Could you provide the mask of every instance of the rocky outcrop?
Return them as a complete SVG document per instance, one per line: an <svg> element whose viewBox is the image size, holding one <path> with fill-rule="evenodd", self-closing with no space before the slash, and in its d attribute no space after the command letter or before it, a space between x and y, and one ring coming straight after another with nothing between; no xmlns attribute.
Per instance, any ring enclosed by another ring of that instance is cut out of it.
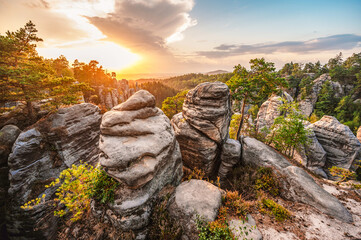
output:
<svg viewBox="0 0 361 240"><path fill-rule="evenodd" d="M276 174L280 176L281 185L283 190L282 195L287 199L304 203L310 205L331 216L346 222L352 222L353 220L351 215L343 205L338 200L338 199L328 193L321 187L302 169L291 165L285 158L270 147L255 139L248 137L244 137L242 145L242 161L246 164L265 167L270 167L274 169Z"/></svg>
<svg viewBox="0 0 361 240"><path fill-rule="evenodd" d="M198 232L196 226L196 220L197 214L202 219L208 222L214 221L217 215L222 202L222 196L221 192L217 187L206 181L192 179L192 180L184 182L177 187L175 193L171 199L168 208L170 216L178 220L183 229L183 234L182 239L198 239Z"/></svg>
<svg viewBox="0 0 361 240"><path fill-rule="evenodd" d="M5 219L6 213L6 203L8 196L9 183L8 176L9 171L8 164L8 157L11 151L13 145L18 136L21 132L19 128L13 125L5 125L0 131L0 237L5 239L6 233Z"/></svg>
<svg viewBox="0 0 361 240"><path fill-rule="evenodd" d="M361 125L358 129L357 133L357 137L361 144Z"/></svg>
<svg viewBox="0 0 361 240"><path fill-rule="evenodd" d="M333 166L339 167L347 169L355 170L356 160L361 158L361 144L356 137L352 132L347 126L340 123L335 117L329 116L323 116L320 120L312 124L311 126L319 142L327 153L326 157L325 170Z"/></svg>
<svg viewBox="0 0 361 240"><path fill-rule="evenodd" d="M335 82L331 81L331 77L327 74L322 74L322 75L313 81L311 90L310 94L306 96L303 100L301 95L299 95L297 100L298 100L301 112L307 117L311 115L313 111L318 98L318 95L320 92L324 83L327 81L329 81L334 91L335 95L336 98L340 98L344 96L345 94L343 88L339 82Z"/></svg>
<svg viewBox="0 0 361 240"><path fill-rule="evenodd" d="M45 190L44 186L58 177L61 171L80 161L91 163L97 160L98 154L99 130L101 116L99 112L99 108L91 104L80 104L67 108L59 109L56 113L41 121L36 124L31 128L21 133L15 142L8 160L10 185L9 192L9 198L7 212L7 229L11 239L54 239L57 229L57 220L53 215L52 210L52 206L41 204L29 210L23 210L19 207L28 201L46 194L46 200L50 200L56 189L55 187Z"/></svg>
<svg viewBox="0 0 361 240"><path fill-rule="evenodd" d="M228 137L228 130L231 114L230 107L230 95L228 87L224 83L218 82L212 83L203 83L188 92L183 107L183 112L176 115L172 118L172 123L181 149L183 161L185 166L191 169L198 168L204 171L208 176L217 174L220 163L220 157L221 147Z"/></svg>
<svg viewBox="0 0 361 240"><path fill-rule="evenodd" d="M257 128L260 131L264 128L270 129L273 124L275 119L281 115L281 111L279 109L280 106L284 104L282 97L278 96L274 96L270 98L267 101L262 104L257 115ZM283 94L283 98L287 100L287 102L291 102L294 100L293 99L288 93L284 92Z"/></svg>
<svg viewBox="0 0 361 240"><path fill-rule="evenodd" d="M147 232L147 227L154 199L159 191L169 184L178 185L182 176L182 165L180 149L169 120L160 109L155 107L155 97L145 90L140 90L126 101L104 114L101 125L101 133L99 146L101 152L99 156L100 163L109 175L121 183L121 187L117 190L115 202L109 205L109 209L107 214L113 225L120 228L125 231L131 230L135 232L138 239L145 239Z"/></svg>
<svg viewBox="0 0 361 240"><path fill-rule="evenodd" d="M229 221L229 227L234 235L237 239L245 239L262 240L263 238L262 234L261 233L256 226L256 222L250 214L247 214L247 221L242 220L238 219L233 219Z"/></svg>
<svg viewBox="0 0 361 240"><path fill-rule="evenodd" d="M240 142L233 139L227 139L227 141L223 144L221 154L221 163L218 174L222 183L224 179L225 179L227 175L231 172L233 168L241 159L241 146Z"/></svg>

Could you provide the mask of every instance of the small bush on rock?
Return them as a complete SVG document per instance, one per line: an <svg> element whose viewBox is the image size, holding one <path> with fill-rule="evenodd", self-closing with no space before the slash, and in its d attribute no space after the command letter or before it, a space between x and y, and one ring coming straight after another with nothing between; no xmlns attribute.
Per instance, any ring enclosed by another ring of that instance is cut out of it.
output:
<svg viewBox="0 0 361 240"><path fill-rule="evenodd" d="M74 222L82 218L83 214L90 209L90 203L92 198L102 204L114 201L114 192L119 183L107 175L102 169L91 166L87 164L81 164L77 166L73 164L71 168L63 170L57 179L44 187L49 188L55 186L59 186L55 193L56 197L54 200L54 206L58 208L54 213L55 216L63 217L69 213L71 214L70 220ZM21 207L26 210L29 209L43 201L35 200L31 200ZM45 198L44 194L41 198Z"/></svg>
<svg viewBox="0 0 361 240"><path fill-rule="evenodd" d="M285 208L279 204L275 202L271 199L266 198L262 198L261 201L260 208L260 212L264 212L270 215L273 215L277 221L283 221L289 218L290 218L291 215L289 211Z"/></svg>

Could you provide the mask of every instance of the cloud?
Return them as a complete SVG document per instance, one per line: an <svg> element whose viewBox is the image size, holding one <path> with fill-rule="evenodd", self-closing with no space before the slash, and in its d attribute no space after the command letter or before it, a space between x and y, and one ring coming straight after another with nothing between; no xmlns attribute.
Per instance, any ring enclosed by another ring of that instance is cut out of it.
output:
<svg viewBox="0 0 361 240"><path fill-rule="evenodd" d="M106 35L108 40L116 42L124 46L137 51L147 51L151 50L156 51L167 52L166 43L183 39L182 32L188 28L196 24L196 20L192 19L189 14L194 5L193 0L125 0L116 2L114 12L110 13L105 17L88 17L89 21L105 35Z"/></svg>
<svg viewBox="0 0 361 240"><path fill-rule="evenodd" d="M231 45L223 44L216 47L210 51L201 51L197 52L198 55L203 56L209 58L220 58L233 56L237 56L245 54L261 54L284 53L293 53L304 54L321 52L333 50L349 50L354 48L360 46L361 42L361 36L352 34L341 34L339 35L334 35L326 37L318 38L306 41L287 41L278 43L270 44L261 44L241 45L237 45L233 44Z"/></svg>

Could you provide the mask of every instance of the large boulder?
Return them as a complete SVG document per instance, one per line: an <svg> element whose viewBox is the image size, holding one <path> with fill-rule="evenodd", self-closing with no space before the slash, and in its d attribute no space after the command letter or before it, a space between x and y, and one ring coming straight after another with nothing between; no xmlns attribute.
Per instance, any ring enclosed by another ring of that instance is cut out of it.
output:
<svg viewBox="0 0 361 240"><path fill-rule="evenodd" d="M104 114L101 125L101 133L99 145L100 150L99 161L109 175L121 183L120 187L116 192L116 198L114 203L109 205L109 210L107 214L113 225L120 228L125 231L131 230L136 233L137 239L145 239L147 232L147 227L154 200L161 189L170 184L174 185L178 185L182 176L182 164L179 146L169 120L161 110L155 107L155 97L145 90L140 90L126 101Z"/></svg>
<svg viewBox="0 0 361 240"><path fill-rule="evenodd" d="M221 191L217 187L206 181L192 179L192 180L184 182L177 187L175 193L170 200L170 203L168 208L170 216L178 220L183 229L183 234L182 239L198 239L196 225L197 215L203 220L209 222L214 221L218 214L218 210L221 206L222 200L222 196Z"/></svg>
<svg viewBox="0 0 361 240"><path fill-rule="evenodd" d="M219 82L210 83L206 82L199 85L188 92L183 107L183 112L176 115L172 118L172 124L175 130L176 136L181 148L182 156L185 167L192 169L197 168L204 171L207 176L212 176L217 175L220 162L220 158L221 148L223 144L228 138L228 130L231 116L230 95L229 90L226 84Z"/></svg>
<svg viewBox="0 0 361 240"><path fill-rule="evenodd" d="M8 196L9 181L8 176L9 169L8 166L8 157L11 151L13 145L18 136L21 132L17 126L13 125L5 125L0 131L0 237L5 239L6 233L5 219L6 213L6 203Z"/></svg>
<svg viewBox="0 0 361 240"><path fill-rule="evenodd" d="M58 177L60 172L73 164L77 164L81 161L91 163L97 160L98 154L99 130L101 117L98 106L90 104L80 104L65 108L59 109L56 113L37 123L31 128L21 133L15 142L8 160L10 184L8 205L7 212L7 230L11 239L54 239L57 231L57 220L52 213L52 206L41 204L29 210L24 210L20 208L23 204L32 199L46 194L46 200L50 200L56 189L55 187L45 190L44 186Z"/></svg>
<svg viewBox="0 0 361 240"><path fill-rule="evenodd" d="M320 120L312 124L311 126L319 142L327 154L326 156L325 171L333 166L339 167L347 169L355 170L356 166L357 159L360 159L361 155L361 144L356 137L349 128L349 127L340 123L335 117L329 116L323 116Z"/></svg>
<svg viewBox="0 0 361 240"><path fill-rule="evenodd" d="M245 137L242 144L242 161L246 164L254 165L255 166L270 167L274 169L276 174L279 175L282 189L282 195L287 199L308 204L331 216L346 222L353 222L352 215L347 210L339 201L339 200L327 192L314 181L312 177L307 174L303 169L294 166L289 163L286 158L279 154L275 150L261 142L253 138Z"/></svg>

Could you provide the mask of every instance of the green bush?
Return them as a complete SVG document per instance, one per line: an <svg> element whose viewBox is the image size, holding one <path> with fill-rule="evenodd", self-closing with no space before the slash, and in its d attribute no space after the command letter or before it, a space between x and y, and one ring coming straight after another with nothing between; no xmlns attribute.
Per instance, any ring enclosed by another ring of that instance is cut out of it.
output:
<svg viewBox="0 0 361 240"><path fill-rule="evenodd" d="M260 208L261 213L262 211L274 216L277 221L283 221L289 218L290 218L291 214L290 213L287 209L270 199L266 198L262 198L261 202L262 206Z"/></svg>

